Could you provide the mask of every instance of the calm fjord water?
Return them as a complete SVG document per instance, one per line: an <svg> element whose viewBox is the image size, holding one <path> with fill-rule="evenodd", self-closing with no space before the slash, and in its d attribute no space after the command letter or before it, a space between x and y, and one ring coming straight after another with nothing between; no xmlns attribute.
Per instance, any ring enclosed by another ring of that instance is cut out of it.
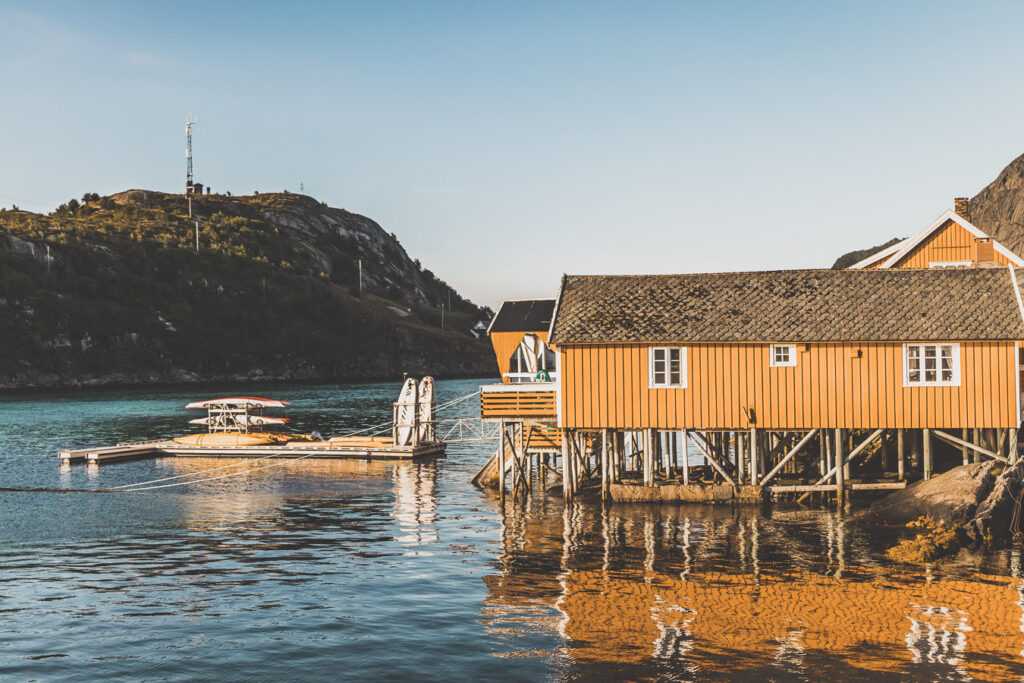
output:
<svg viewBox="0 0 1024 683"><path fill-rule="evenodd" d="M424 463L300 461L221 480L129 494L81 492L221 466L225 461L162 458L87 468L59 468L54 455L59 448L172 436L188 430L184 403L199 396L261 392L293 402L287 412L298 430L336 434L387 421L398 383L344 385L159 389L22 394L0 398L0 489L66 489L67 491L0 491L0 677L13 680L273 680L402 679L441 680L562 678L812 680L830 677L882 680L1019 680L1024 662L1024 586L1019 553L967 554L930 567L900 570L883 560L887 542L827 511L579 504L566 512L558 496L535 493L528 505L501 515L495 497L468 484L493 444L452 444L446 458ZM439 382L440 403L473 392L479 381ZM447 417L478 415L476 401L458 405Z"/></svg>

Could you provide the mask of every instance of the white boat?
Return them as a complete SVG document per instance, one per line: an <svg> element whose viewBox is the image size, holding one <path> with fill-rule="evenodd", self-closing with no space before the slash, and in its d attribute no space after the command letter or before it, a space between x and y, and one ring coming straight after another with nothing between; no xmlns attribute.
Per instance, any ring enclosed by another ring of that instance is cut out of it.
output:
<svg viewBox="0 0 1024 683"><path fill-rule="evenodd" d="M234 408L282 408L288 406L289 402L257 397L226 397L224 398L212 399L201 401L193 402L186 405L186 409Z"/></svg>
<svg viewBox="0 0 1024 683"><path fill-rule="evenodd" d="M290 418L265 416L261 415L241 414L221 413L214 415L190 420L189 424L209 426L223 426L234 423L238 425L247 427L281 425L291 422Z"/></svg>

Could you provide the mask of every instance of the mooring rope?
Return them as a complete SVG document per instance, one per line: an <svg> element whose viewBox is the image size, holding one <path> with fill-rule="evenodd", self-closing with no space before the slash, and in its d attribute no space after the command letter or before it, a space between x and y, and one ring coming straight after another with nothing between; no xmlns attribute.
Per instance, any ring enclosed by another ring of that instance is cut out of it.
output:
<svg viewBox="0 0 1024 683"><path fill-rule="evenodd" d="M278 457L288 451L281 451L258 458L202 470L190 473L96 490L98 492L115 492L130 493L140 491L165 488L221 479L233 476L238 476L248 473L306 459L316 454L311 453L283 460L263 466L201 479L191 479L168 484L160 483L174 480L194 477L218 470L246 465L268 459ZM475 391L471 393L435 407L433 412L437 413L476 396L479 392ZM331 438L343 438L360 435L371 430L376 430L385 427L391 428L394 422L387 422Z"/></svg>

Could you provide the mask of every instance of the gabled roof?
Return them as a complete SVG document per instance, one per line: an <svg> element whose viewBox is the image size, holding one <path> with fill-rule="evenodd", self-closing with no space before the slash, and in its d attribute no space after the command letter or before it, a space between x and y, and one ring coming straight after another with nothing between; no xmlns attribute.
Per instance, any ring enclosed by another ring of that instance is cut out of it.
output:
<svg viewBox="0 0 1024 683"><path fill-rule="evenodd" d="M879 267L884 269L893 267L905 258L912 251L940 228L948 221L952 221L961 226L976 238L989 238L991 237L952 210L946 210L934 222L916 234L888 248L875 253L850 267L852 269L862 269L884 260ZM994 249L1017 266L1024 267L1024 260L999 242L993 239Z"/></svg>
<svg viewBox="0 0 1024 683"><path fill-rule="evenodd" d="M502 303L490 324L486 333L499 332L545 332L549 329L555 304L555 299L530 299L526 300L507 300Z"/></svg>
<svg viewBox="0 0 1024 683"><path fill-rule="evenodd" d="M559 306L549 344L693 342L768 342L1014 340L1024 339L1024 322L1010 268L964 269L808 270L666 275L615 276L564 276L559 295Z"/></svg>

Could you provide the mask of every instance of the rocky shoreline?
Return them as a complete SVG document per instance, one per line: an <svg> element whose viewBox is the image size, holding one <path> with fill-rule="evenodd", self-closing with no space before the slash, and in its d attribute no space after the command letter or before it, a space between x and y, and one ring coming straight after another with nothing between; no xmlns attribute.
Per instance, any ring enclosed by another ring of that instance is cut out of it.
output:
<svg viewBox="0 0 1024 683"><path fill-rule="evenodd" d="M857 523L901 526L924 529L916 537L903 542L903 558L898 552L894 559L925 561L954 552L962 547L1005 547L1020 541L1020 501L1024 486L1024 459L1012 466L991 460L963 465L925 481L917 482L876 502L854 518Z"/></svg>

